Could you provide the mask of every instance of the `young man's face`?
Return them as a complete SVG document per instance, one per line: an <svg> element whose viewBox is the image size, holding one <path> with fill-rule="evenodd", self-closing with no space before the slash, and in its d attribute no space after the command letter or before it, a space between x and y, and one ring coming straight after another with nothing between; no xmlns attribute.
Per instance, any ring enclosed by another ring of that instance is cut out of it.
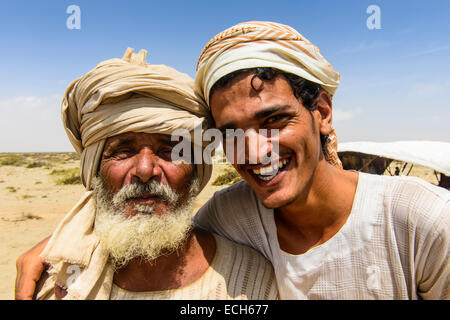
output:
<svg viewBox="0 0 450 320"><path fill-rule="evenodd" d="M281 74L271 81L264 81L255 77L251 86L253 73L243 73L235 78L225 87L214 90L210 102L212 114L217 128L224 132L228 129L253 129L257 131L261 129L278 129L279 155L272 155L281 167L276 175L268 181L266 176L258 175L259 169L266 166L259 160L257 164L245 164L233 163L234 167L250 185L264 205L270 208L278 208L288 205L306 194L312 183L316 167L319 161L323 159L323 154L321 150L320 133L328 134L331 129L331 103L329 99L329 114L323 115L323 102L320 110L308 111L294 95L290 85ZM258 159L262 158L275 142L270 140L268 147L257 150ZM249 159L249 146L247 142L246 147L246 159ZM328 99L321 94L320 99Z"/></svg>

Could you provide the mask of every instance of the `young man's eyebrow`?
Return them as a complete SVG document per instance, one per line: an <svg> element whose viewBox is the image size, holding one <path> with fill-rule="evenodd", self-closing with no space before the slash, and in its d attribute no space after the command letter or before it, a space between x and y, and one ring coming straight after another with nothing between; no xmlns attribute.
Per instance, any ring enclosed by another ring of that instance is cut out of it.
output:
<svg viewBox="0 0 450 320"><path fill-rule="evenodd" d="M258 120L266 117L274 113L286 110L287 109L291 109L291 105L275 105L256 112L253 116L254 119ZM227 128L228 129L236 129L236 125L232 122L229 122L217 128L222 132L225 132Z"/></svg>
<svg viewBox="0 0 450 320"><path fill-rule="evenodd" d="M253 117L255 118L253 119L261 119L271 115L271 114L289 109L292 107L289 105L273 105L275 106L271 106L264 109L256 112Z"/></svg>

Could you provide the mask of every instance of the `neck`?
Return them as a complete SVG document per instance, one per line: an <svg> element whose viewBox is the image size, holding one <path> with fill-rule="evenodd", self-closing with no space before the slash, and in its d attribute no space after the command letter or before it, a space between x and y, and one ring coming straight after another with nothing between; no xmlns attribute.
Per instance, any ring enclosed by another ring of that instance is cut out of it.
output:
<svg viewBox="0 0 450 320"><path fill-rule="evenodd" d="M190 284L201 277L209 267L215 254L215 241L212 235L198 228L194 228L180 248L176 251L166 255L163 255L150 262L137 257L133 259L124 267L117 271L114 276L114 283L124 289L137 292L167 290L180 288Z"/></svg>
<svg viewBox="0 0 450 320"><path fill-rule="evenodd" d="M325 242L335 235L345 223L351 211L352 206L357 184L358 177L357 173L343 170L335 167L322 160L318 164L309 184L305 189L301 196L285 207L279 208L275 210L275 220L277 227L277 233L281 249L293 254L300 254L306 252L311 248L319 245Z"/></svg>

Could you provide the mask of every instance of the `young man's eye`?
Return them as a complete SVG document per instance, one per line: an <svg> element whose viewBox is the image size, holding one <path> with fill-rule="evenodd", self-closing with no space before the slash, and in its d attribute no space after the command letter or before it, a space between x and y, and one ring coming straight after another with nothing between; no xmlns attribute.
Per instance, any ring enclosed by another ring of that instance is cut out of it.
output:
<svg viewBox="0 0 450 320"><path fill-rule="evenodd" d="M269 129L280 129L284 127L288 124L290 119L292 119L292 116L288 114L279 114L269 118L263 123L263 127Z"/></svg>
<svg viewBox="0 0 450 320"><path fill-rule="evenodd" d="M265 124L268 125L279 123L283 121L284 121L288 120L289 116L290 115L282 114L278 114L280 115L276 115L269 118L265 121Z"/></svg>

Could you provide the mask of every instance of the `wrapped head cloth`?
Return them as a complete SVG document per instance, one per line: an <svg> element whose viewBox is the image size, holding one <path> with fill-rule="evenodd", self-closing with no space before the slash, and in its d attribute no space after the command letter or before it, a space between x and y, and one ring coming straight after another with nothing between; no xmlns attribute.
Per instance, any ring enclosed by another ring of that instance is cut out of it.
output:
<svg viewBox="0 0 450 320"><path fill-rule="evenodd" d="M127 132L138 132L166 134L170 135L175 129L185 129L192 133L196 126L201 126L204 130L208 125L208 110L200 97L195 93L193 80L187 75L164 65L148 65L145 61L147 51L142 50L137 54L133 53L133 49L128 48L122 59L111 59L103 62L86 74L72 82L66 91L62 103L62 114L63 124L71 143L81 158L81 174L83 183L87 189L91 189L92 178L97 174L106 138ZM201 188L205 186L211 175L212 167L204 163L196 165Z"/></svg>
<svg viewBox="0 0 450 320"><path fill-rule="evenodd" d="M210 91L214 84L224 76L238 70L261 67L269 67L293 74L318 84L332 97L338 87L340 76L338 72L334 71L330 63L320 54L319 49L294 29L286 25L270 22L253 21L238 24L218 34L209 41L201 52L197 65L196 89L204 98L209 105ZM337 139L334 130L329 135L328 140L324 147L325 157L331 164L341 167L341 163L337 154Z"/></svg>

